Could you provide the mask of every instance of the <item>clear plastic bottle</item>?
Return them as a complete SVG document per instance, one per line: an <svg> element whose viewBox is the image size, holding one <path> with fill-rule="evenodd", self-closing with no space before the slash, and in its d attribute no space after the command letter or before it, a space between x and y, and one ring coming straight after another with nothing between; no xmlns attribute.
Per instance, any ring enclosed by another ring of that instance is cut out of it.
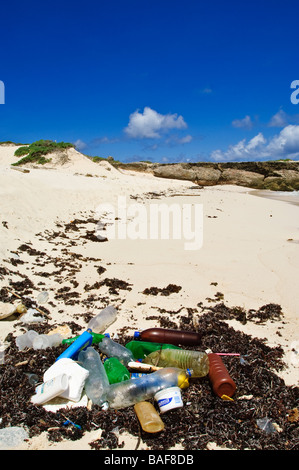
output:
<svg viewBox="0 0 299 470"><path fill-rule="evenodd" d="M85 391L87 395L92 401L92 404L103 405L107 402L106 398L107 392L109 388L109 381L103 364L100 355L93 347L89 347L85 350L81 350L78 357L78 361L81 366L89 372L89 376L85 379Z"/></svg>
<svg viewBox="0 0 299 470"><path fill-rule="evenodd" d="M134 332L134 339L140 339L144 341L163 343L167 343L175 345L196 346L200 345L200 334L196 332L180 330L171 329L155 328L151 328L138 332Z"/></svg>
<svg viewBox="0 0 299 470"><path fill-rule="evenodd" d="M153 352L146 357L143 361L145 363L160 367L175 367L190 370L192 377L202 377L207 375L209 371L209 361L207 353L196 351L190 350L176 349L164 349L162 350Z"/></svg>
<svg viewBox="0 0 299 470"><path fill-rule="evenodd" d="M31 348L34 339L40 335L35 331L33 330L28 330L27 332L22 335L18 336L16 339L16 345L20 351L24 350L26 347Z"/></svg>
<svg viewBox="0 0 299 470"><path fill-rule="evenodd" d="M134 361L134 358L133 353L124 346L112 340L111 338L106 337L102 339L102 340L98 345L99 350L108 357L116 357L122 364L126 366L130 361Z"/></svg>
<svg viewBox="0 0 299 470"><path fill-rule="evenodd" d="M63 339L63 337L58 333L54 333L56 334L49 335L41 334L34 338L32 344L33 349L37 350L38 349L45 349L49 347L55 347L61 344Z"/></svg>
<svg viewBox="0 0 299 470"><path fill-rule="evenodd" d="M114 306L110 305L104 309L99 312L96 316L89 321L88 325L88 329L91 329L94 333L101 334L116 320L117 312L116 308Z"/></svg>
<svg viewBox="0 0 299 470"><path fill-rule="evenodd" d="M150 433L156 433L162 431L165 427L163 422L160 417L155 408L150 402L143 401L135 404L134 409L141 426L144 431Z"/></svg>
<svg viewBox="0 0 299 470"><path fill-rule="evenodd" d="M171 344L158 343L146 341L130 341L130 342L126 344L126 348L130 350L133 354L135 359L143 359L152 352L155 351L162 349L179 349L179 347Z"/></svg>
<svg viewBox="0 0 299 470"><path fill-rule="evenodd" d="M154 397L155 394L162 389L177 386L181 388L187 388L189 385L189 376L188 372L177 368L170 367L168 368L164 368L152 373L136 378L110 385L106 397L110 408L117 409L125 408L134 405L139 402L148 400Z"/></svg>

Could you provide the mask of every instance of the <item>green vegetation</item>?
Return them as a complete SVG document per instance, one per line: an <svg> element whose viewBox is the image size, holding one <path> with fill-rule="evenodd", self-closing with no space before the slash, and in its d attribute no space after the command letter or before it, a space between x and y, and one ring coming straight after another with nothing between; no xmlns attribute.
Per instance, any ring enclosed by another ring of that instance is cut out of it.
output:
<svg viewBox="0 0 299 470"><path fill-rule="evenodd" d="M18 157L23 157L17 162L11 165L16 166L30 162L35 162L39 164L44 164L52 160L45 158L45 155L52 153L56 151L62 151L69 148L74 147L74 145L70 143L60 142L54 142L50 140L39 140L27 146L20 147L16 150L14 155Z"/></svg>

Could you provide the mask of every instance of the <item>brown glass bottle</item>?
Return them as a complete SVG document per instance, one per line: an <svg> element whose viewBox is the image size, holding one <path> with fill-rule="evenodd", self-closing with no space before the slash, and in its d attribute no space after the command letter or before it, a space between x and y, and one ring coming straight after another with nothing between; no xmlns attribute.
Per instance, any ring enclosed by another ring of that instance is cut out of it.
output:
<svg viewBox="0 0 299 470"><path fill-rule="evenodd" d="M154 328L150 328L139 332L135 332L134 338L137 339L139 338L143 341L172 344L173 345L178 345L195 346L199 345L200 341L200 334L196 332L179 330L172 329Z"/></svg>
<svg viewBox="0 0 299 470"><path fill-rule="evenodd" d="M214 393L220 397L224 395L231 397L235 394L236 388L236 384L230 376L220 356L213 353L208 354L209 362L209 377Z"/></svg>

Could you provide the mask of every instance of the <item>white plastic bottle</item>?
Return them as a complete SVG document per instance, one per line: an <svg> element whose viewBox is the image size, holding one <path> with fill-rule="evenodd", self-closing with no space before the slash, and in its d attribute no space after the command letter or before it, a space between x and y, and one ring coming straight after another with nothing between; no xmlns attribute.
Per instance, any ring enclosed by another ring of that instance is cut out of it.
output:
<svg viewBox="0 0 299 470"><path fill-rule="evenodd" d="M35 404L43 404L60 395L68 388L68 377L66 374L62 374L51 379L36 387L35 391L36 393L31 398L31 402Z"/></svg>
<svg viewBox="0 0 299 470"><path fill-rule="evenodd" d="M92 318L88 324L88 329L90 329L95 333L99 334L100 333L104 333L107 328L116 320L117 312L117 311L114 306L110 305L104 309L99 312L94 318Z"/></svg>

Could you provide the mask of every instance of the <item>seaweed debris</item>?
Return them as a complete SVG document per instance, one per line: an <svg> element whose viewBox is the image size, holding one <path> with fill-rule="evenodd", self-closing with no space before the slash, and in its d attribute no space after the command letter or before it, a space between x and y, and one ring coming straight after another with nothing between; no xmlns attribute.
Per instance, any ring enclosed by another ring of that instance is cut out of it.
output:
<svg viewBox="0 0 299 470"><path fill-rule="evenodd" d="M26 373L31 372L37 374L41 382L44 371L51 366L63 349L63 346L39 351L28 350L18 351L12 334L8 339L9 345L5 351L5 359L0 368L1 401L0 406L1 428L16 425L22 425L26 427L31 438L47 430L49 440L55 442L65 439L74 440L80 439L85 432L101 429L102 433L100 438L89 443L91 449L112 449L123 448L124 443L121 437L125 431L142 440L149 450L167 450L178 444L185 450L208 449L210 442L234 450L299 450L299 432L298 421L294 417L299 406L299 388L285 385L284 381L275 373L285 368L282 347L271 348L263 341L232 329L221 317L224 308L221 304L200 315L197 330L201 333L201 350L209 348L216 352L221 348L227 352L237 352L242 356L222 358L230 374L237 384L237 392L233 401L225 401L214 395L207 377L191 380L189 388L183 392L184 407L163 414L165 430L155 435L149 435L142 430L132 407L121 410L102 410L97 406L93 406L91 410L85 407L71 408L66 411L48 412L42 407L30 404L30 398L34 391L27 378ZM187 315L180 315L178 328L192 329L193 309L189 309ZM257 421L266 417L275 425L275 432L267 433L257 425ZM119 335L119 340L123 345L132 339L124 329ZM272 312L270 317L277 318L277 308L264 306L262 312ZM235 310L226 308L225 317L235 316ZM65 426L65 413L67 418L78 426ZM159 318L167 328L167 318L164 312Z"/></svg>

